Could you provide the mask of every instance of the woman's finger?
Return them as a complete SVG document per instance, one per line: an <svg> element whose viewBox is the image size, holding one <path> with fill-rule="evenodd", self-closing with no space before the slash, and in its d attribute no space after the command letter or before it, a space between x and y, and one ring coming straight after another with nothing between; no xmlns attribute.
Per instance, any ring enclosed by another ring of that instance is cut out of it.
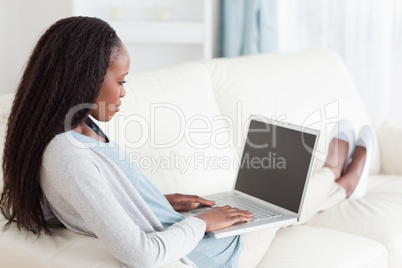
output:
<svg viewBox="0 0 402 268"><path fill-rule="evenodd" d="M238 213L240 213L253 214L247 210L243 210L235 207L228 207L227 210L231 212Z"/></svg>
<svg viewBox="0 0 402 268"><path fill-rule="evenodd" d="M195 201L203 205L209 206L213 206L215 203L216 202L212 200L208 200L201 197L198 197L197 201Z"/></svg>
<svg viewBox="0 0 402 268"><path fill-rule="evenodd" d="M200 206L200 204L195 202L175 202L173 206L174 210L185 210L194 209Z"/></svg>
<svg viewBox="0 0 402 268"><path fill-rule="evenodd" d="M210 200L208 200L199 196L195 195L183 195L182 197L182 201L191 202L193 202L208 206L212 206L216 203L214 201Z"/></svg>

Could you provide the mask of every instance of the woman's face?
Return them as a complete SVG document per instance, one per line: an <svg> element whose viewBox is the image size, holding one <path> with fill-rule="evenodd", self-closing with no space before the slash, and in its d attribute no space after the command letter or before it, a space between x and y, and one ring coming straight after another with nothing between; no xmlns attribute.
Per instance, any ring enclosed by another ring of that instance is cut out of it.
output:
<svg viewBox="0 0 402 268"><path fill-rule="evenodd" d="M111 120L115 114L115 113L119 111L119 107L121 104L120 98L124 97L126 93L124 86L125 81L124 78L128 74L130 63L130 58L127 50L122 43L121 53L113 63L107 70L101 90L96 102L96 108L91 111L92 116L99 121L106 122Z"/></svg>

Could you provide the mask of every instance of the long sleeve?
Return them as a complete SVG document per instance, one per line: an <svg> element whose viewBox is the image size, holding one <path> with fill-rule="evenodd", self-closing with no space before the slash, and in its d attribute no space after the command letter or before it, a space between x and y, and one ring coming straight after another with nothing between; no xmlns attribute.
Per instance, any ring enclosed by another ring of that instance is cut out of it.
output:
<svg viewBox="0 0 402 268"><path fill-rule="evenodd" d="M41 186L45 196L53 212L66 227L78 232L95 236L99 238L113 255L128 267L157 267L182 258L190 252L203 237L206 226L204 221L198 218L190 217L179 222L164 230L160 228L156 231L154 219L148 219L147 215L152 214L134 188L128 182L122 173L114 169L112 163L101 158L88 149L71 148L64 141L50 143L44 154L41 177Z"/></svg>

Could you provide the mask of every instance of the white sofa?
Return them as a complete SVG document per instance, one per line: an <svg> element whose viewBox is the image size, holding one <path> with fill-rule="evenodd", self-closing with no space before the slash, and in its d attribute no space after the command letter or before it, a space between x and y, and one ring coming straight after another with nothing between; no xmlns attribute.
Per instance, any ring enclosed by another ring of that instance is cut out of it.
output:
<svg viewBox="0 0 402 268"><path fill-rule="evenodd" d="M204 195L230 189L235 173L232 163L240 149L243 125L250 114L259 114L322 130L315 168L321 168L328 142L328 131L341 118L348 118L359 128L364 124L371 124L349 72L339 56L330 51L319 50L285 54L269 54L185 63L161 69L128 75L127 93L121 110L117 117L104 128L110 137L126 149L132 159L163 193L177 192ZM402 124L377 121L374 125L378 134L379 149L372 167L367 197L360 200L347 200L326 211L321 212L306 224L283 228L278 231L270 247L258 267L283 268L306 267L402 267L402 167L400 160L402 153ZM57 230L52 238L44 235L37 239L35 235L18 233L14 226L5 232L0 232L0 267L11 267L121 267L121 263L109 254L98 239L77 234L67 230ZM5 95L0 98L1 116L0 130L3 136L8 113L13 96ZM0 228L6 223L0 215ZM185 166L183 160L189 161L189 167ZM179 263L173 263L171 267L179 267Z"/></svg>

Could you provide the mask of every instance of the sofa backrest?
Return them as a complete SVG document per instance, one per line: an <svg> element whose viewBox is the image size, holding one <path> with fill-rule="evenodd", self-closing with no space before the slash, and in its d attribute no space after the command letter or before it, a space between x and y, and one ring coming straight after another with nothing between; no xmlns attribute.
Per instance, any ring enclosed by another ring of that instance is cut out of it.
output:
<svg viewBox="0 0 402 268"><path fill-rule="evenodd" d="M355 124L357 130L364 124L371 124L368 115L347 68L339 56L333 52L325 50L316 50L297 53L281 54L268 54L185 63L146 72L128 75L127 97L123 100L124 106L119 116L123 116L117 130L115 121L109 126L115 133L119 132L117 139L137 161L144 172L157 186L163 192L179 191L189 193L206 194L230 188L236 173L236 166L233 162L238 161L245 130L244 123L251 113L321 130L321 136L317 154L316 170L322 166L328 144L327 136L338 120L346 117ZM181 173L177 164L173 163L176 156L182 156L191 163L186 171ZM144 129L151 130L145 143L137 148L127 140L138 141ZM150 142L168 143L181 134L180 142L164 148L159 148ZM171 161L163 167L156 168L152 161ZM205 147L194 146L193 142L210 144ZM379 159L373 168L373 172L379 172ZM126 118L135 115L131 120Z"/></svg>
<svg viewBox="0 0 402 268"><path fill-rule="evenodd" d="M329 50L314 50L294 53L283 53L255 55L236 58L223 58L204 62L210 74L215 97L220 111L234 119L236 123L243 125L250 114L263 115L270 118L276 118L286 122L300 125L320 130L321 134L317 157L320 161L316 162L315 168L321 168L329 143L329 135L333 127L337 127L336 123L339 119L346 118L350 120L358 131L362 125L371 123L367 112L348 69L339 55ZM380 168L379 154L376 163L372 168L372 173L378 173ZM234 132L234 139L239 141L238 132Z"/></svg>
<svg viewBox="0 0 402 268"><path fill-rule="evenodd" d="M177 65L148 72L132 74L127 77L126 93L120 113L108 124L99 124L106 129L110 137L115 140L124 148L131 158L163 193L179 192L203 195L230 190L237 170L232 165L235 151L231 145L231 133L227 132L225 122L220 117L220 113L214 97L210 76L204 64L199 62L191 62Z"/></svg>

